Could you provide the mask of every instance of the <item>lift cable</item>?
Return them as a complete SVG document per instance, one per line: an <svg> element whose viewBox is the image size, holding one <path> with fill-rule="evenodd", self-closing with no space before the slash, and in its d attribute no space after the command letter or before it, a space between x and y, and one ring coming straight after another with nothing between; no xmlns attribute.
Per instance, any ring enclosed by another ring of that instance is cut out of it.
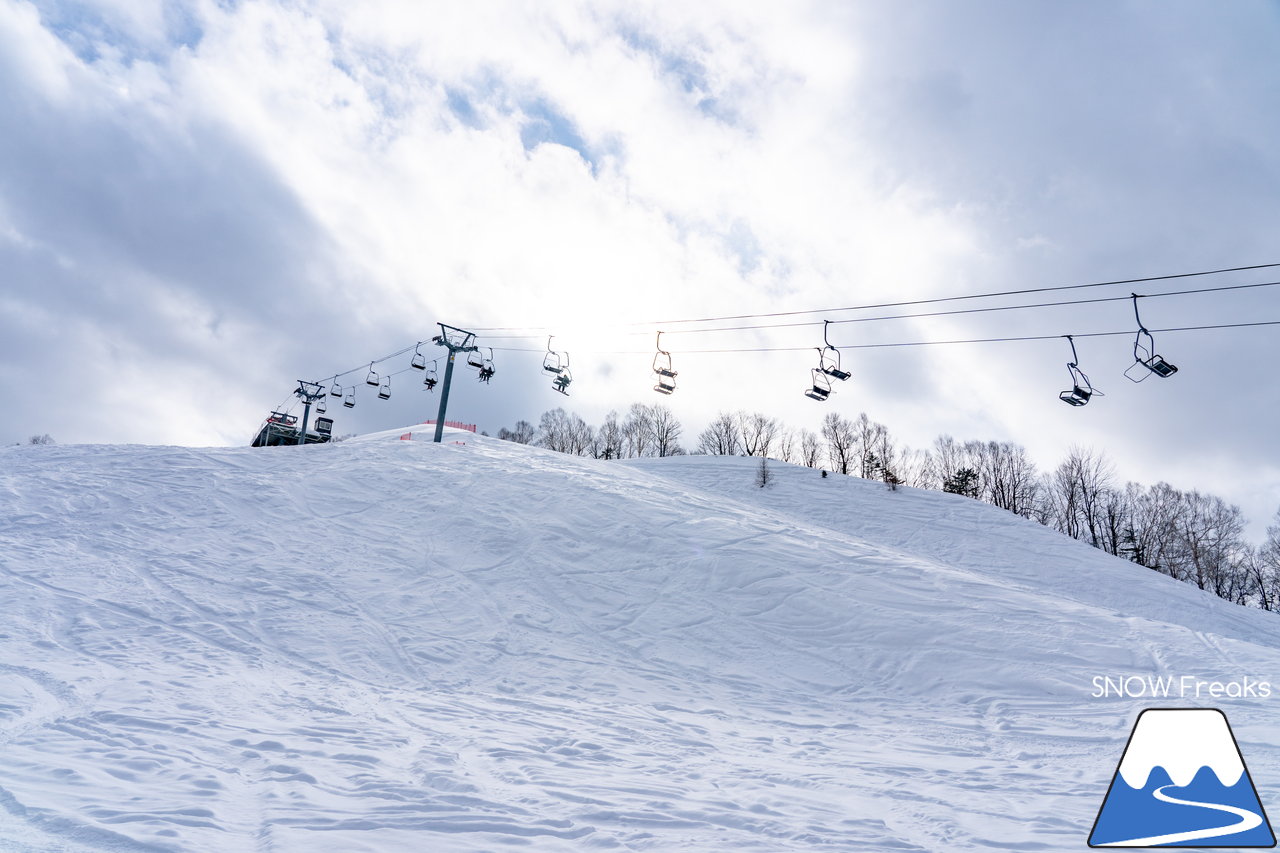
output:
<svg viewBox="0 0 1280 853"><path fill-rule="evenodd" d="M664 332L671 335L808 327L824 325L824 321L832 325L920 318L927 318L1039 308L1094 304L1131 300L1131 295L1034 303L941 311L839 319L826 321L821 320L785 323L691 329L679 329ZM1258 283L1201 288L1145 294L1140 294L1142 298L1154 299L1163 297L1280 286L1280 280ZM530 339L543 337L539 334L485 336L494 340ZM624 333L632 336L647 335L648 331Z"/></svg>
<svg viewBox="0 0 1280 853"><path fill-rule="evenodd" d="M1203 271L1067 285L989 292L903 301L869 304L832 308L695 318L673 319L619 324L619 326L668 326L677 324L770 318L860 310L912 306L965 300L1071 290L1195 277L1279 267L1280 263L1269 263ZM540 327L479 327L474 331L483 332L516 331Z"/></svg>
<svg viewBox="0 0 1280 853"><path fill-rule="evenodd" d="M916 341L844 345L835 349L844 350L968 344L1056 340L1063 338L1062 334L935 341ZM724 354L739 353L806 352L814 349L812 345L791 347L680 350L678 354ZM1149 330L1153 332L1180 332L1270 326L1280 325L1280 320L1241 323L1175 327ZM1129 336L1133 334L1132 328L1120 331L1073 333L1074 338ZM627 351L596 351L594 355L649 355L648 349ZM493 348L500 352L541 352L544 350L525 348Z"/></svg>

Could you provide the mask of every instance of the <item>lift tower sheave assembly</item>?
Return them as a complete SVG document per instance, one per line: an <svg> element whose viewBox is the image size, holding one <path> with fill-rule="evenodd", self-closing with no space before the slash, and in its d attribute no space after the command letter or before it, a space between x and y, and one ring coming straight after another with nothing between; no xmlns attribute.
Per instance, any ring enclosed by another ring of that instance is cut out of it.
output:
<svg viewBox="0 0 1280 853"><path fill-rule="evenodd" d="M299 388L293 393L304 402L304 414L302 426L297 439L297 444L302 445L306 443L306 436L310 418L311 406L316 402L323 399L328 392L322 384L298 380Z"/></svg>
<svg viewBox="0 0 1280 853"><path fill-rule="evenodd" d="M434 443L442 443L450 387L456 354L460 352L478 352L478 348L475 344L475 334L465 330L439 323L442 333L433 339L433 343L447 348L449 352L443 379L441 397L435 428Z"/></svg>

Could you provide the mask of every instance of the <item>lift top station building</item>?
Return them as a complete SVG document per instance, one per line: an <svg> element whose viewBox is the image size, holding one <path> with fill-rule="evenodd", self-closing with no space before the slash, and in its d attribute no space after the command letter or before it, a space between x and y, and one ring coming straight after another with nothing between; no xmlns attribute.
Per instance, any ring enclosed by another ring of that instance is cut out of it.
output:
<svg viewBox="0 0 1280 853"><path fill-rule="evenodd" d="M298 416L279 412L272 412L265 421L252 443L251 447L259 447L325 443L331 441L333 420L326 417L316 417L313 430L308 430L300 441L301 429L297 426Z"/></svg>

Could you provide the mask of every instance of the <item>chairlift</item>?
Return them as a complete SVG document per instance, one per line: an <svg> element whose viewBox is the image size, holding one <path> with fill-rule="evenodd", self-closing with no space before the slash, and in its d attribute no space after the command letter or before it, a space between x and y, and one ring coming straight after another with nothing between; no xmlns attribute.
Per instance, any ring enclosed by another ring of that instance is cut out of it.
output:
<svg viewBox="0 0 1280 853"><path fill-rule="evenodd" d="M662 332L657 332L656 347L657 351L654 357L652 368L657 377L657 384L654 389L660 393L670 395L676 388L675 378L678 374L673 368L672 358L670 352L663 350L660 345Z"/></svg>
<svg viewBox="0 0 1280 853"><path fill-rule="evenodd" d="M316 412L319 414L325 414L327 411L327 403L325 398L321 397L316 404Z"/></svg>
<svg viewBox="0 0 1280 853"><path fill-rule="evenodd" d="M1082 406L1088 403L1092 396L1105 396L1102 391L1094 388L1087 376L1078 366L1078 358L1072 335L1066 335L1072 350L1072 360L1066 364L1072 379L1073 386L1071 390L1061 392L1059 398L1064 402L1073 406Z"/></svg>
<svg viewBox="0 0 1280 853"><path fill-rule="evenodd" d="M391 376L387 375L383 379L382 383L380 385L378 395L379 399L389 399L391 395Z"/></svg>
<svg viewBox="0 0 1280 853"><path fill-rule="evenodd" d="M496 372L493 359L493 352L492 348L488 348L489 352L489 356L483 359L479 374L479 381L487 384Z"/></svg>
<svg viewBox="0 0 1280 853"><path fill-rule="evenodd" d="M423 383L428 391L433 391L438 382L438 378L435 361L433 361L431 367L426 372Z"/></svg>
<svg viewBox="0 0 1280 853"><path fill-rule="evenodd" d="M572 382L572 373L567 365L559 371L557 376L553 381L552 389L568 397L567 388Z"/></svg>
<svg viewBox="0 0 1280 853"><path fill-rule="evenodd" d="M366 379L366 384L375 387L379 387L381 383L378 374L373 369L373 363L371 363Z"/></svg>
<svg viewBox="0 0 1280 853"><path fill-rule="evenodd" d="M819 369L827 375L842 381L846 381L851 377L851 373L843 370L841 366L841 355L839 349L830 344L827 332L830 321L824 319L824 348L820 350L820 358Z"/></svg>
<svg viewBox="0 0 1280 853"><path fill-rule="evenodd" d="M554 337L549 335L547 345L547 352L544 357L543 370L552 374L559 375L567 366L567 354L563 360L559 353L551 350L551 342Z"/></svg>
<svg viewBox="0 0 1280 853"><path fill-rule="evenodd" d="M333 384L329 392L329 395L336 398L341 398L343 395L343 391L342 386L337 383L335 377L333 381Z"/></svg>
<svg viewBox="0 0 1280 853"><path fill-rule="evenodd" d="M479 370L483 370L485 362L483 357L477 348L469 352L466 361L467 366Z"/></svg>
<svg viewBox="0 0 1280 853"><path fill-rule="evenodd" d="M1159 355L1155 353L1153 336L1142 323L1138 310L1139 294L1132 294L1135 317L1139 327L1134 339L1134 351L1135 363L1125 370L1125 376L1134 382L1141 382L1151 374L1166 378L1177 372L1178 368ZM1139 366L1145 368L1147 372L1137 371L1137 379L1132 371Z"/></svg>
<svg viewBox="0 0 1280 853"><path fill-rule="evenodd" d="M829 375L821 366L811 369L811 387L804 392L806 396L817 401L824 402L828 400L829 396L833 393Z"/></svg>
<svg viewBox="0 0 1280 853"><path fill-rule="evenodd" d="M425 370L427 362L424 355L420 351L420 343L415 346L415 352L411 359L411 367L420 370Z"/></svg>
<svg viewBox="0 0 1280 853"><path fill-rule="evenodd" d="M348 388L344 397L343 402L344 407L349 408L353 408L355 405L355 388L353 386Z"/></svg>

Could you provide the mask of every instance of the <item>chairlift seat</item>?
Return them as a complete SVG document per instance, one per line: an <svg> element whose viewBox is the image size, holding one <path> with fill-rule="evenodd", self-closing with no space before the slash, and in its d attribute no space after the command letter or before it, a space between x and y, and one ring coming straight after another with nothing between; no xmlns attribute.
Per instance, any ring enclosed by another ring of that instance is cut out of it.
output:
<svg viewBox="0 0 1280 853"><path fill-rule="evenodd" d="M677 376L677 372L669 368L658 368L654 371L660 376L673 378Z"/></svg>
<svg viewBox="0 0 1280 853"><path fill-rule="evenodd" d="M343 405L348 408L354 408L355 404L355 400L352 398L347 398L343 400Z"/></svg>
<svg viewBox="0 0 1280 853"><path fill-rule="evenodd" d="M376 373L371 372L366 379L366 384L376 387L380 385L380 379Z"/></svg>
<svg viewBox="0 0 1280 853"><path fill-rule="evenodd" d="M828 366L823 368L823 372L830 376L842 381L848 380L851 376L852 373Z"/></svg>
<svg viewBox="0 0 1280 853"><path fill-rule="evenodd" d="M385 387L381 387L377 396L381 399L389 399L391 395L390 389Z"/></svg>
<svg viewBox="0 0 1280 853"><path fill-rule="evenodd" d="M824 401L828 400L830 394L830 390L815 385L809 389L805 391L805 395L817 401Z"/></svg>
<svg viewBox="0 0 1280 853"><path fill-rule="evenodd" d="M1162 378L1170 376L1177 372L1178 368L1174 365L1168 362L1161 356L1157 354L1146 360L1139 362L1153 373Z"/></svg>
<svg viewBox="0 0 1280 853"><path fill-rule="evenodd" d="M1090 390L1075 386L1072 390L1060 392L1060 399L1065 402L1073 406L1082 406L1088 403L1092 395Z"/></svg>
<svg viewBox="0 0 1280 853"><path fill-rule="evenodd" d="M426 361L425 356L418 352L415 353L411 360L411 367L416 369L425 370L426 368Z"/></svg>
<svg viewBox="0 0 1280 853"><path fill-rule="evenodd" d="M672 394L674 390L674 386L667 386L659 384L654 386L654 390L658 392L663 394L668 395Z"/></svg>

